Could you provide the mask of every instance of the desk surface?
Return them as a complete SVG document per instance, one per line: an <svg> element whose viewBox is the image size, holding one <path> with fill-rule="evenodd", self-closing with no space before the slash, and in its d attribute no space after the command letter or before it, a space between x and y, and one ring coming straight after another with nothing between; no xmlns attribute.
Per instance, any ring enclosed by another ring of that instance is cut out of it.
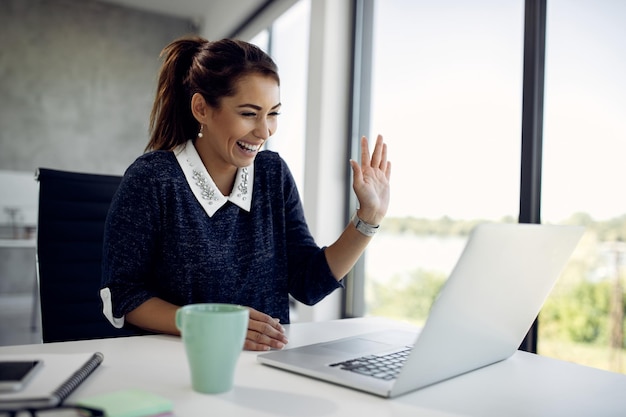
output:
<svg viewBox="0 0 626 417"><path fill-rule="evenodd" d="M0 248L27 248L32 249L36 248L36 239L0 239Z"/></svg>
<svg viewBox="0 0 626 417"><path fill-rule="evenodd" d="M157 335L72 342L0 347L0 358L3 354L92 352L99 351L105 355L104 364L73 393L68 402L81 397L128 388L141 388L168 397L175 403L175 415L179 417L206 415L247 416L392 416L562 416L626 416L626 375L599 370L520 351L507 360L397 398L389 400L261 365L256 360L256 353L244 351L239 359L234 390L218 395L199 394L192 390L184 349L179 337ZM381 319L365 318L325 322L293 324L287 327L290 347L378 330L386 327L391 323Z"/></svg>

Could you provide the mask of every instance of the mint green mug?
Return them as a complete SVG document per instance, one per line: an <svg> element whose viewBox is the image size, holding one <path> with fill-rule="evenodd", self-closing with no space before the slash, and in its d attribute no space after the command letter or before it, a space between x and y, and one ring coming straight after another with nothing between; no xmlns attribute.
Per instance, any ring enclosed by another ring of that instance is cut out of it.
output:
<svg viewBox="0 0 626 417"><path fill-rule="evenodd" d="M244 345L249 319L249 310L242 306L230 304L202 303L200 304L189 304L178 309L176 313L176 326L181 332L181 337L184 344L191 373L192 386L195 391L203 393L220 393L229 391L233 387L236 364Z"/></svg>

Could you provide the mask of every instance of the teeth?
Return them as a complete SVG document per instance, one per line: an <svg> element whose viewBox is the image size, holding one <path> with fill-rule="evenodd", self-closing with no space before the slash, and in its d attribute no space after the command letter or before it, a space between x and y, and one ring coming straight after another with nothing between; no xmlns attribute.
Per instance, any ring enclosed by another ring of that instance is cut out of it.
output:
<svg viewBox="0 0 626 417"><path fill-rule="evenodd" d="M241 142L238 142L238 145L243 148L249 151L255 152L261 147L258 145L252 145Z"/></svg>

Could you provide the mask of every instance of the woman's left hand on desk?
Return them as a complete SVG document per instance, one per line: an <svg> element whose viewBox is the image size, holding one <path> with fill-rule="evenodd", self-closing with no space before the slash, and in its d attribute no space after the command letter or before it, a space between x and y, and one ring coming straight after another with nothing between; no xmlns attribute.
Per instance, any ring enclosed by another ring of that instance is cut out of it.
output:
<svg viewBox="0 0 626 417"><path fill-rule="evenodd" d="M278 319L275 319L261 312L249 307L249 320L248 329L244 346L245 350L264 351L273 349L282 349L288 342L284 333L285 331Z"/></svg>

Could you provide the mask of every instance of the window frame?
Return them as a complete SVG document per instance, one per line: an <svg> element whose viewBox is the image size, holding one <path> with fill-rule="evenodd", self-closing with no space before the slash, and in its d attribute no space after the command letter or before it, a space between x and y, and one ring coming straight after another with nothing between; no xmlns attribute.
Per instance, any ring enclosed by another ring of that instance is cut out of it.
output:
<svg viewBox="0 0 626 417"><path fill-rule="evenodd" d="M522 91L521 168L519 204L520 211L518 219L520 223L540 223L541 180L544 88L546 34L546 0L525 0L523 60L524 60ZM359 137L369 134L369 122L370 118L374 16L376 0L352 0L350 5L352 12L351 21L347 22L352 29L351 36L351 67L349 85L349 108L346 114L349 120L347 139L344 150L352 159L359 160ZM346 288L341 299L340 318L360 317L365 314L365 300L364 293L366 252L359 260L346 279ZM347 222L352 212L356 209L357 201L351 190L351 173L348 166L345 170L345 181L344 208L341 221ZM537 353L537 322L536 320L519 349ZM233 35L249 35L258 29L258 20L249 19L247 24L234 31ZM272 22L268 22L264 27L271 31ZM264 11L262 7L257 16L262 15ZM311 25L311 31L318 30Z"/></svg>
<svg viewBox="0 0 626 417"><path fill-rule="evenodd" d="M522 132L521 167L519 205L519 223L540 223L540 212L544 89L546 30L546 0L525 0L523 60L524 60L522 88ZM374 17L375 0L353 0L354 20L352 92L352 118L349 148L353 158L357 156L358 139L368 131L369 127L371 87L371 62L373 50L372 34L374 30ZM360 259L348 278L343 304L343 318L364 316L364 285L365 277L364 258L367 252ZM520 346L521 350L537 353L537 345L538 323L536 319ZM347 205L352 211L356 204L353 196L347 196ZM351 179L349 172L345 180L349 183Z"/></svg>

